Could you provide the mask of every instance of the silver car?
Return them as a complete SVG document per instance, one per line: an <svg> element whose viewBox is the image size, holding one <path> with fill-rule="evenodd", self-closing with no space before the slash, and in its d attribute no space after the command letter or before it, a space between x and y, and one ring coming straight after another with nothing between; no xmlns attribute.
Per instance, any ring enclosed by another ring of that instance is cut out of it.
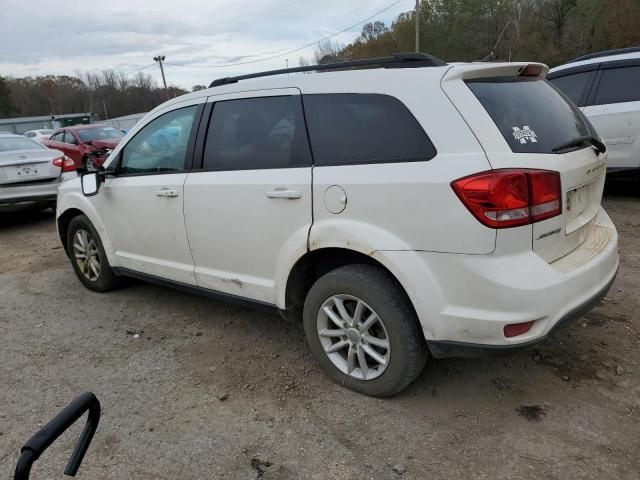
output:
<svg viewBox="0 0 640 480"><path fill-rule="evenodd" d="M0 212L16 211L28 207L40 207L45 208L54 206L59 184L65 179L76 176L74 162L59 151L50 149L39 143L23 136L5 133L0 133Z"/></svg>

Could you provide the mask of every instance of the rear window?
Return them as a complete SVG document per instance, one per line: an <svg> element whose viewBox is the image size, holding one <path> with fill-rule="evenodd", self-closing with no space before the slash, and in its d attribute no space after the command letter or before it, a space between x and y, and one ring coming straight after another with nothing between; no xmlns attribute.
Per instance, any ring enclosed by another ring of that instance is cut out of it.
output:
<svg viewBox="0 0 640 480"><path fill-rule="evenodd" d="M394 97L378 94L312 94L304 96L304 105L315 164L320 166L420 161L428 160L436 156L436 150L421 126L404 104Z"/></svg>
<svg viewBox="0 0 640 480"><path fill-rule="evenodd" d="M559 89L574 102L577 106L584 106L587 89L591 84L595 71L586 71L584 72L576 73L554 78L549 80L553 85Z"/></svg>
<svg viewBox="0 0 640 480"><path fill-rule="evenodd" d="M594 134L587 120L581 112L559 92L544 80L515 77L502 77L481 79L466 81L469 87L489 114L514 153L553 153L554 149L577 138ZM583 144L575 148L584 148Z"/></svg>
<svg viewBox="0 0 640 480"><path fill-rule="evenodd" d="M30 139L22 137L0 137L0 152L4 152L24 150L47 149L44 146Z"/></svg>

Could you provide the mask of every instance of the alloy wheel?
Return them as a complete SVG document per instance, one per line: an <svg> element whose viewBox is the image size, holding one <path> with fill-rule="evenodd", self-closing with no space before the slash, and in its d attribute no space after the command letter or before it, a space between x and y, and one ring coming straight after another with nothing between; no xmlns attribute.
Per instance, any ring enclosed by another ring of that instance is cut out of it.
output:
<svg viewBox="0 0 640 480"><path fill-rule="evenodd" d="M383 321L368 304L354 296L343 294L338 294L330 297L323 303L318 312L317 319L317 330L320 342L329 359L342 372L354 378L361 380L371 380L380 376L386 369L389 363L391 351L390 341Z"/></svg>
<svg viewBox="0 0 640 480"><path fill-rule="evenodd" d="M82 274L90 281L96 281L100 275L101 268L100 265L100 255L96 241L91 233L84 229L78 229L75 234L73 242L73 253L77 264Z"/></svg>

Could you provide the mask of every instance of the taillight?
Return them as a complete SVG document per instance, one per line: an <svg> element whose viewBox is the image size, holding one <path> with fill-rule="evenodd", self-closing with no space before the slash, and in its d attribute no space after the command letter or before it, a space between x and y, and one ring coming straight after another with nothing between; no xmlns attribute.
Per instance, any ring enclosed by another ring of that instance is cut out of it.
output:
<svg viewBox="0 0 640 480"><path fill-rule="evenodd" d="M70 172L76 170L75 162L70 158L65 156L53 160L53 165L62 169L62 172Z"/></svg>
<svg viewBox="0 0 640 480"><path fill-rule="evenodd" d="M561 191L560 176L558 172L530 169L501 169L476 174L456 180L451 184L454 191L469 210L480 222L489 227L496 228L507 228L530 224L559 215L561 211Z"/></svg>

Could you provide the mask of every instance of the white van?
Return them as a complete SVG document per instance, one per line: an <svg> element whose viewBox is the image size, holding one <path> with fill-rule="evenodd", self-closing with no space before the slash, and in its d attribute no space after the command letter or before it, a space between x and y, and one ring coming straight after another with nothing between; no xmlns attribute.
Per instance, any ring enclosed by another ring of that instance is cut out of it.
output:
<svg viewBox="0 0 640 480"><path fill-rule="evenodd" d="M564 65L550 69L548 80L569 97L584 113L602 137L608 149L607 171L634 170L640 169L640 47L636 47L595 53L577 58Z"/></svg>

